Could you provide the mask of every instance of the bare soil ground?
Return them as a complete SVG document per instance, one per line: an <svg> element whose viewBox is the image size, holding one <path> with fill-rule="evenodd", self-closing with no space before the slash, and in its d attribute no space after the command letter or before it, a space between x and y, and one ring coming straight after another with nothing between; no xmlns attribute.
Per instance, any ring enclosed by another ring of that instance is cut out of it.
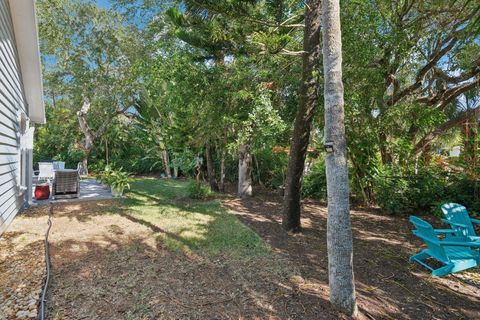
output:
<svg viewBox="0 0 480 320"><path fill-rule="evenodd" d="M331 308L328 302L327 259L325 234L326 207L314 202L305 202L303 219L304 233L287 236L281 228L281 198L270 195L263 195L243 200L226 196L221 203L242 221L260 235L272 248L271 253L247 258L237 257L226 252L214 255L196 250L186 251L169 249L162 240L163 228L130 214L129 209L116 200L55 205L52 230L50 234L53 276L48 302L49 319L320 319L348 319ZM407 263L408 256L417 250L421 243L413 237L406 217L384 216L373 211L352 210L355 255L354 259L358 301L363 319L480 319L480 306L479 269L458 277L433 278L421 267ZM9 232L24 232L45 222L46 210L32 210L16 219Z"/></svg>

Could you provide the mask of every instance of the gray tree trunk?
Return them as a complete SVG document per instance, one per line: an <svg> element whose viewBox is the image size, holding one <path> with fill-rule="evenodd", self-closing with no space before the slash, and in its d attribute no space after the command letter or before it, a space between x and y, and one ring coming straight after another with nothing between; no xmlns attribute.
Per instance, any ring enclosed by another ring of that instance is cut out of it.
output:
<svg viewBox="0 0 480 320"><path fill-rule="evenodd" d="M251 176L252 168L252 156L250 151L250 147L249 143L245 143L239 147L239 153L238 151L239 159L239 163L238 192L238 196L242 198L252 196L252 180Z"/></svg>
<svg viewBox="0 0 480 320"><path fill-rule="evenodd" d="M226 150L222 150L221 154L220 167L220 174L219 191L221 192L225 192L225 166Z"/></svg>
<svg viewBox="0 0 480 320"><path fill-rule="evenodd" d="M357 312L353 267L353 252L352 235L349 208L349 193L347 159L344 117L344 92L342 78L342 49L340 19L340 7L339 0L323 0L322 8L323 58L324 71L325 123L326 165L328 204L327 237L328 262L329 274L330 300L333 305L349 315L355 316ZM334 148L328 151L328 145Z"/></svg>
<svg viewBox="0 0 480 320"><path fill-rule="evenodd" d="M87 176L88 174L88 160L90 152L89 150L88 152L86 152L82 160L81 165L78 169L79 169L79 175L83 176Z"/></svg>
<svg viewBox="0 0 480 320"><path fill-rule="evenodd" d="M290 148L290 152L284 193L283 210L283 218L282 223L285 230L295 232L300 231L301 227L300 221L301 201L301 180L305 165L305 160L308 148L313 118L318 102L318 72L320 65L320 18L321 0L308 0L305 7L304 47L302 78L302 83L299 90L299 103L296 115Z"/></svg>
<svg viewBox="0 0 480 320"><path fill-rule="evenodd" d="M84 146L84 155L82 160L82 164L80 168L79 169L79 174L83 176L89 175L88 174L88 160L91 152L93 148L93 143L90 138L90 137L86 135Z"/></svg>
<svg viewBox="0 0 480 320"><path fill-rule="evenodd" d="M171 172L169 155L167 150L165 149L161 151L162 157L162 158L165 170L165 175L166 173L167 178L171 178L172 176Z"/></svg>
<svg viewBox="0 0 480 320"><path fill-rule="evenodd" d="M205 150L207 166L207 174L209 183L211 190L215 191L219 191L218 183L217 182L216 178L214 161L213 160L211 147L209 143L207 141L206 145Z"/></svg>
<svg viewBox="0 0 480 320"><path fill-rule="evenodd" d="M82 160L82 167L80 173L82 175L88 175L88 159L91 152L94 146L95 141L97 141L105 132L109 123L110 123L113 117L107 117L96 131L92 130L87 122L87 115L91 108L91 104L87 98L85 98L81 109L77 113L77 118L79 122L79 126L81 131L85 137L84 144L83 148L85 152L84 157Z"/></svg>

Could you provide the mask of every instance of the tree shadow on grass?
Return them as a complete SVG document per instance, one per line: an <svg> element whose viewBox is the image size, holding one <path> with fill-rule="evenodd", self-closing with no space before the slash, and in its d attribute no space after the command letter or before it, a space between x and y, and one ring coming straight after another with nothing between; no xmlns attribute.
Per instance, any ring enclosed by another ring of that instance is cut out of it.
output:
<svg viewBox="0 0 480 320"><path fill-rule="evenodd" d="M279 265L270 259L259 258L252 260L234 259L229 256L217 255L214 260L210 256L194 255L178 251L165 250L164 246L152 246L147 243L145 234L131 236L111 236L105 235L95 241L61 240L52 239L52 263L54 275L49 300L49 317L54 319L61 317L71 319L114 319L125 318L136 319L155 318L178 319L250 319L254 318L263 319L269 318L276 319L298 318L305 319L339 319L346 318L329 308L327 301L319 294L300 292L285 270L279 269Z"/></svg>
<svg viewBox="0 0 480 320"><path fill-rule="evenodd" d="M163 207L154 214L161 215L161 210L180 210L182 216L194 215L198 220L187 226L175 229L174 233L151 220L141 207L146 203L135 198L122 201L114 201L91 204L83 203L76 207L68 205L56 206L54 211L54 225L51 236L54 277L49 301L51 318L65 318L114 319L121 318L142 319L146 318L195 319L264 318L340 319L344 317L332 310L322 294L314 290L308 291L300 290L294 267L275 255L251 253L258 252L265 253L260 238L214 202L193 202L179 204L163 203L154 205ZM170 250L170 241L178 243L182 250ZM189 233L192 227L198 231L194 237Z"/></svg>

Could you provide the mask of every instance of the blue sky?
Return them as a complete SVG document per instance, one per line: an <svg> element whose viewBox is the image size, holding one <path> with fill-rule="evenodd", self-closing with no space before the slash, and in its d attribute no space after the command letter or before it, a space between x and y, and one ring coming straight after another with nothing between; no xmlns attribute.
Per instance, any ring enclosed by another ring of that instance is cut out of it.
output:
<svg viewBox="0 0 480 320"><path fill-rule="evenodd" d="M98 5L108 8L112 7L111 6L110 1L108 0L95 0L95 1Z"/></svg>

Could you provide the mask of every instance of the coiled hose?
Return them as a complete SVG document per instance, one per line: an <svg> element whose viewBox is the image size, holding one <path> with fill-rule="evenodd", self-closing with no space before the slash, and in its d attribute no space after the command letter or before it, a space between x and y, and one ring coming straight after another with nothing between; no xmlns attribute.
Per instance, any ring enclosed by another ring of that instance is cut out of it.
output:
<svg viewBox="0 0 480 320"><path fill-rule="evenodd" d="M46 298L48 287L50 280L50 265L49 244L48 239L50 230L52 225L51 216L52 218L53 208L53 204L50 204L48 222L47 221L48 227L45 236L45 255L46 273L46 277L43 289L40 305L40 313L38 319L43 320L45 320L46 302Z"/></svg>

